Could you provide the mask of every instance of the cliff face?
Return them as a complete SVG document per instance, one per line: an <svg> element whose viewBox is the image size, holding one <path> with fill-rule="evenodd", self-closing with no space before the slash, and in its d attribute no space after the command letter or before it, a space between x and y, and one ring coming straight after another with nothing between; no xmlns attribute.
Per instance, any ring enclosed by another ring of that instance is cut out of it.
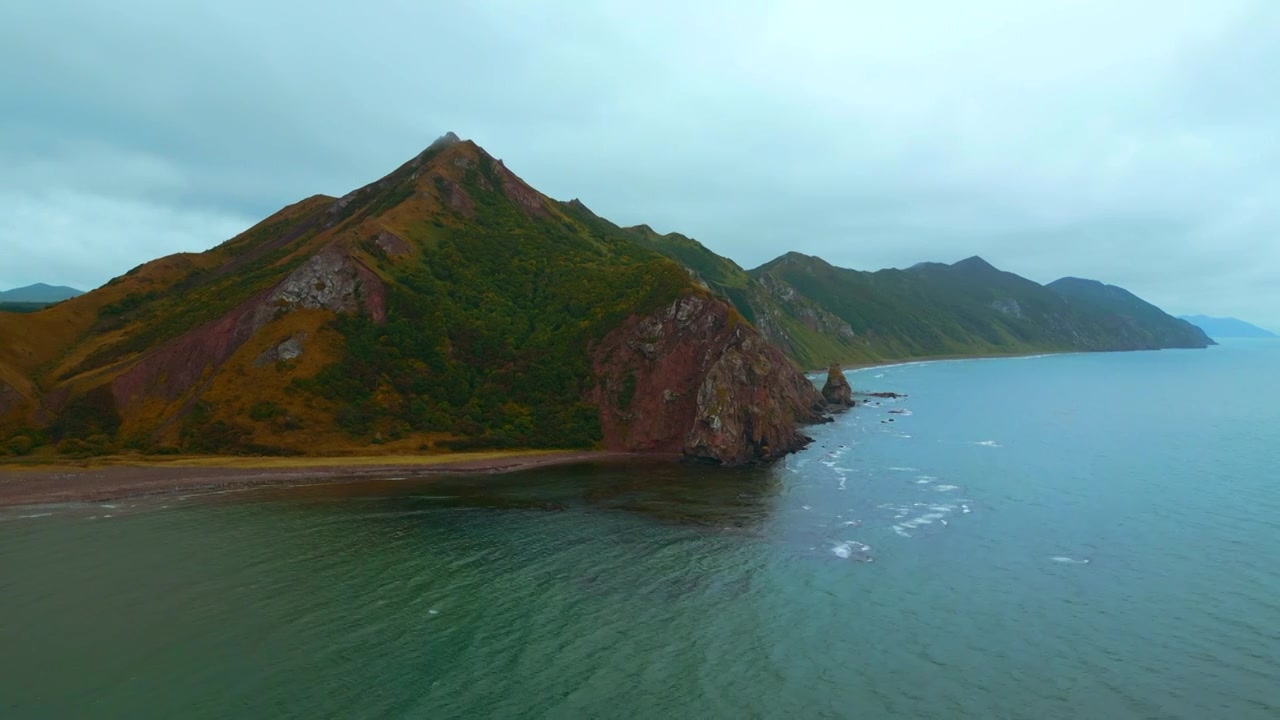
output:
<svg viewBox="0 0 1280 720"><path fill-rule="evenodd" d="M798 431L799 425L820 421L827 403L777 348L771 345L722 300L687 294L659 311L642 317L631 317L602 340L592 353L597 385L591 398L598 404L605 445L614 450L666 452L733 465L774 458L804 446L810 440Z"/></svg>

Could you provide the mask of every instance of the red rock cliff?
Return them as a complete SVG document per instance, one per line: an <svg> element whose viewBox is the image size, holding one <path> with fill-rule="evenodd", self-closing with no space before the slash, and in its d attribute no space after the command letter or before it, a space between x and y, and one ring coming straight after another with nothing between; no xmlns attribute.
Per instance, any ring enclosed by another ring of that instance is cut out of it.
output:
<svg viewBox="0 0 1280 720"><path fill-rule="evenodd" d="M606 446L615 450L681 453L687 456L733 465L774 458L803 447L810 440L799 432L798 425L820 421L827 403L810 382L772 345L722 301L691 294L648 316L631 318L603 339L592 354L597 383L592 399L598 403Z"/></svg>

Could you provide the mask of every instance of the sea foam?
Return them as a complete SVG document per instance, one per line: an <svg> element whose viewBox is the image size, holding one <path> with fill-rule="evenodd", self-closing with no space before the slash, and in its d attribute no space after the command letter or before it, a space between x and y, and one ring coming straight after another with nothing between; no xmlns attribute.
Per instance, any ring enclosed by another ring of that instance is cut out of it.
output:
<svg viewBox="0 0 1280 720"><path fill-rule="evenodd" d="M1088 559L1078 559L1067 556L1054 556L1050 558L1050 560L1057 563L1068 564L1087 564L1091 561Z"/></svg>

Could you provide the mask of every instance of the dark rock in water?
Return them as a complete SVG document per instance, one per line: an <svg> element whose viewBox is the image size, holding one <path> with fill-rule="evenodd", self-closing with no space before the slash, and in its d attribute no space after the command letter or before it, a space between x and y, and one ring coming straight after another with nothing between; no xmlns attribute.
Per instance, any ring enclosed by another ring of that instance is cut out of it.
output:
<svg viewBox="0 0 1280 720"><path fill-rule="evenodd" d="M908 396L904 394L899 394L892 392L874 392L870 393L866 393L868 396L872 397L892 399L904 398Z"/></svg>
<svg viewBox="0 0 1280 720"><path fill-rule="evenodd" d="M843 373L841 366L837 363L833 363L829 368L828 377L821 392L828 404L837 408L847 408L853 406L852 389Z"/></svg>

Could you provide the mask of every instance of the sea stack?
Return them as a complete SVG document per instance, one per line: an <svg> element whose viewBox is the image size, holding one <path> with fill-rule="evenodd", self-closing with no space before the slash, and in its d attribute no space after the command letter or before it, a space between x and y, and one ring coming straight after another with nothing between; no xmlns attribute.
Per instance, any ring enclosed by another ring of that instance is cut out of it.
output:
<svg viewBox="0 0 1280 720"><path fill-rule="evenodd" d="M832 363L829 369L827 380L822 389L821 393L829 405L839 409L851 407L855 404L852 398L852 389L843 372L841 366L837 363Z"/></svg>

